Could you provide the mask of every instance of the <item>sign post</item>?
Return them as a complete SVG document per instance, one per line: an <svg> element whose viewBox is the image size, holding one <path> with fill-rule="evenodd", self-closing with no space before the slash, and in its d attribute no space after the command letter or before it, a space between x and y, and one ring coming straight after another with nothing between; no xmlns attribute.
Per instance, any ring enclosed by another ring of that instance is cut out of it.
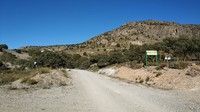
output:
<svg viewBox="0 0 200 112"><path fill-rule="evenodd" d="M146 67L148 64L148 56L156 56L156 63L158 66L158 51L154 50L146 50L145 57L145 61L146 65L145 63Z"/></svg>

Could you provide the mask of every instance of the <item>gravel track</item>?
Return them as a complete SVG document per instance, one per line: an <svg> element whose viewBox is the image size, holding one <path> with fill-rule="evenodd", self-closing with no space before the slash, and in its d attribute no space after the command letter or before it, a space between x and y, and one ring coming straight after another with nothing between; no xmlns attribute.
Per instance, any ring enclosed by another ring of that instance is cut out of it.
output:
<svg viewBox="0 0 200 112"><path fill-rule="evenodd" d="M69 86L56 88L35 90L34 91L14 90L10 91L0 87L0 112L200 112L200 90L197 89L193 90L184 91L170 90L162 90L158 89L150 88L143 86L130 84L123 82L101 75L96 74L88 71L80 70L71 70L70 73L73 81L73 85Z"/></svg>

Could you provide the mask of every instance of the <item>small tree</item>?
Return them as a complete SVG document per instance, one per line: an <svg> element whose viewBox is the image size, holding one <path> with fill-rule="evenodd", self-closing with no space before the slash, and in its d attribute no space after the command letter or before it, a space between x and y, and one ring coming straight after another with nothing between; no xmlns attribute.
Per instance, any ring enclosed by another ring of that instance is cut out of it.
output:
<svg viewBox="0 0 200 112"><path fill-rule="evenodd" d="M8 46L5 44L0 44L0 51L3 51L3 49L8 49Z"/></svg>

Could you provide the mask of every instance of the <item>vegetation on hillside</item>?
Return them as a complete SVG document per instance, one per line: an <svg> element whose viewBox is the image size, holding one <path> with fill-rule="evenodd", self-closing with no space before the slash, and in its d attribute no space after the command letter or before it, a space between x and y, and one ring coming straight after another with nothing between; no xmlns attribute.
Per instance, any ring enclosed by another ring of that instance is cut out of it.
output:
<svg viewBox="0 0 200 112"><path fill-rule="evenodd" d="M7 70L8 69L4 63L0 61L0 71L5 70Z"/></svg>
<svg viewBox="0 0 200 112"><path fill-rule="evenodd" d="M11 62L12 63L18 58L16 56L12 54L7 52L3 52L3 53L0 57L0 61L7 62Z"/></svg>
<svg viewBox="0 0 200 112"><path fill-rule="evenodd" d="M8 46L5 44L0 44L0 52L4 50L4 49L8 49Z"/></svg>
<svg viewBox="0 0 200 112"><path fill-rule="evenodd" d="M27 51L31 57L27 60L17 58L16 56L10 53L5 51L1 52L0 59L0 84L6 84L10 82L14 81L20 78L29 76L39 71L43 72L44 71L43 67L52 68L72 68L87 69L94 66L100 68L116 64L128 63L132 68L139 68L144 65L145 57L145 50L155 50L159 51L159 60L161 64L156 69L161 69L166 66L167 66L164 62L164 57L166 54L172 56L172 62L168 66L168 67L176 69L185 69L188 65L187 61L195 61L200 62L200 38L198 37L189 38L182 36L178 38L165 38L162 42L158 42L153 44L132 45L127 49L122 49L114 50L109 52L105 51L103 54L99 54L91 55L83 52L83 55L75 54L71 54L64 52L58 52L45 50L41 51L41 49L37 48L32 48ZM149 65L153 65L153 62L155 62L155 57L149 57ZM7 63L14 65L18 65L13 68L8 66ZM38 63L34 66L34 61ZM4 47L3 49L7 48Z"/></svg>
<svg viewBox="0 0 200 112"><path fill-rule="evenodd" d="M45 68L41 67L43 68L33 69L25 70L17 69L17 68L10 70L12 69L3 70L1 71L0 78L0 85L4 85L12 82L22 78L23 79L27 78L28 77L33 76L37 74L42 74L51 72L50 71L50 70L49 68Z"/></svg>
<svg viewBox="0 0 200 112"><path fill-rule="evenodd" d="M164 61L164 57L167 53L169 56L169 54L173 56L173 60L180 61L200 61L200 38L191 38L181 37L179 38L167 38L160 42L153 44L145 44L141 46L137 45L131 45L129 49L115 51L108 53L110 54L102 55L98 55L93 57L91 61L95 63L96 62L99 67L103 67L114 64L119 63L136 61L138 63L144 63L145 58L145 54L146 50L155 50L159 51L160 58L159 56L159 58L160 62ZM155 61L155 57L150 57L151 59L149 60L154 61ZM174 63L174 67L176 63Z"/></svg>
<svg viewBox="0 0 200 112"><path fill-rule="evenodd" d="M4 54L0 56L0 61L5 62L12 62L13 64L20 65L22 69L28 68L32 68L36 67L32 64L37 61L37 67L39 67L62 68L73 68L88 69L90 66L95 64L100 68L115 64L125 63L126 62L130 62L130 65L136 65L142 63L144 64L145 56L145 51L148 50L155 50L159 51L159 61L162 63L164 60L164 56L167 54L172 56L173 57L173 61L200 61L200 38L197 37L189 38L182 36L178 38L167 38L162 41L163 42L159 42L152 44L134 45L130 45L129 49L117 50L106 52L103 54L93 55L89 55L86 53L82 53L85 55L73 54L69 54L65 52L57 52L49 51L45 50L41 52L41 50L37 48L33 49L29 49L28 52L29 54L32 58L28 60L17 59L15 56L9 53L2 53ZM177 62L173 62L175 63L171 63L170 67L173 68L181 68ZM155 61L155 57L149 57L149 64L150 64Z"/></svg>
<svg viewBox="0 0 200 112"><path fill-rule="evenodd" d="M108 51L108 52L115 49L117 50L128 49L132 44L136 45L149 44L153 44L157 42L162 42L163 39L170 37L177 38L183 35L185 35L187 38L200 37L200 25L196 24L181 24L173 22L162 21L150 20L144 20L146 21L142 21L130 22L119 27L115 29L96 36L87 41L86 41L82 43L69 45L63 45L43 46L28 46L23 49L32 49L30 48L39 49L49 49L53 51L69 51L69 52L74 54L75 53L83 54L84 51L88 54L92 54L103 53L104 51Z"/></svg>

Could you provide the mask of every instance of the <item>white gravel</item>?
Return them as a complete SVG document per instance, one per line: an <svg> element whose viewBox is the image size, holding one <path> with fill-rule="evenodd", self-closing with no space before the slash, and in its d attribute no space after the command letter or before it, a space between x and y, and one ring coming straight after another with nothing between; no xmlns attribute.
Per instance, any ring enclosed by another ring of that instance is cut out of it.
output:
<svg viewBox="0 0 200 112"><path fill-rule="evenodd" d="M0 87L0 112L200 112L200 90L196 89L188 91L171 91L155 89L137 85L128 84L102 75L98 75L94 73L82 70L71 70L70 73L72 77L73 82L73 86L68 86L56 88L46 89L41 89L33 91L15 90L10 91Z"/></svg>

